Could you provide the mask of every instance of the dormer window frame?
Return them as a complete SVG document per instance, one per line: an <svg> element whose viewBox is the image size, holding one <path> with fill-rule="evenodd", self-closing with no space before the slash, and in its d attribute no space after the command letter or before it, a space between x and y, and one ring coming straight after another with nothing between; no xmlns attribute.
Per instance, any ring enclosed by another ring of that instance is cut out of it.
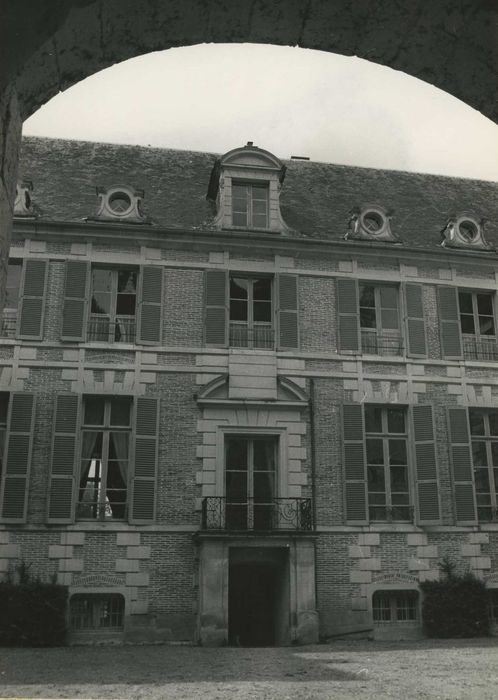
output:
<svg viewBox="0 0 498 700"><path fill-rule="evenodd" d="M98 208L95 216L87 218L90 220L103 220L107 222L113 221L124 223L147 223L149 219L141 212L141 203L144 196L144 190L137 190L125 185L114 185L107 188L97 187L96 191L99 198ZM119 207L115 204L119 202Z"/></svg>
<svg viewBox="0 0 498 700"><path fill-rule="evenodd" d="M281 185L285 176L285 166L273 155L248 143L245 147L232 150L220 158L214 165L207 197L216 202L217 210L214 223L219 229L278 234L289 230L281 215L279 201ZM247 199L247 218L245 222L236 216L237 213L244 214L243 207L237 212L234 206L234 188L239 185L266 190L266 218L265 222L258 221L254 209L254 201L248 188Z"/></svg>
<svg viewBox="0 0 498 700"><path fill-rule="evenodd" d="M231 182L232 194L231 201L232 225L238 228L256 230L254 229L267 230L269 227L270 211L270 182L266 180L254 179L237 179L233 178ZM246 188L246 223L240 223L236 222L236 215L245 213L242 211L237 211L235 205L236 199L242 199L242 197L236 197L234 191L235 187L241 187ZM264 214L265 220L265 225L261 226L258 217L263 215L259 212L255 211L255 203L265 201L265 210ZM265 197L257 198L252 195L259 190L265 193Z"/></svg>

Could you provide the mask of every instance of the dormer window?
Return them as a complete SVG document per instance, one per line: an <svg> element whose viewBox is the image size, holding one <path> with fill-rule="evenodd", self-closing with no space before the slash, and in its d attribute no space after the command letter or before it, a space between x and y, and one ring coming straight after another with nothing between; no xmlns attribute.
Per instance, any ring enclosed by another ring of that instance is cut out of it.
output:
<svg viewBox="0 0 498 700"><path fill-rule="evenodd" d="M285 176L285 166L272 154L249 143L245 147L232 150L216 161L211 176L207 198L216 203L217 209L214 224L221 229L240 229L280 233L288 230L280 212L279 200L281 187Z"/></svg>
<svg viewBox="0 0 498 700"><path fill-rule="evenodd" d="M349 224L349 230L344 239L357 239L374 241L395 242L399 242L397 236L392 232L390 224L390 214L382 207L378 205L366 205L361 208L353 211Z"/></svg>
<svg viewBox="0 0 498 700"><path fill-rule="evenodd" d="M268 228L268 214L269 192L268 183L247 183L235 181L232 184L232 221L234 226L239 226L253 228Z"/></svg>
<svg viewBox="0 0 498 700"><path fill-rule="evenodd" d="M442 247L461 248L484 250L491 248L484 238L483 225L483 221L478 221L477 218L467 214L462 214L459 216L450 218L442 232L442 238L441 243Z"/></svg>
<svg viewBox="0 0 498 700"><path fill-rule="evenodd" d="M141 203L144 196L144 192L140 190L134 190L126 186L117 185L106 189L102 188L97 188L97 194L99 198L98 210L94 217L89 217L89 220L119 221L125 223L146 223L148 219L141 210Z"/></svg>
<svg viewBox="0 0 498 700"><path fill-rule="evenodd" d="M36 214L31 194L33 190L33 185L31 181L27 180L24 180L17 184L15 201L14 206L14 217L35 218Z"/></svg>

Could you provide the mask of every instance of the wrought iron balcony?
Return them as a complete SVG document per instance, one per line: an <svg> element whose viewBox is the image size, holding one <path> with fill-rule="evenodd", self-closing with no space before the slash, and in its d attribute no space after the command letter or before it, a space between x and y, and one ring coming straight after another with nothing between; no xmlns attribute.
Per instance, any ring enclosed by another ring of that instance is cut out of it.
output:
<svg viewBox="0 0 498 700"><path fill-rule="evenodd" d="M275 498L268 502L261 502L254 499L248 499L243 502L230 502L224 497L205 497L202 503L202 530L232 531L263 531L267 532L288 530L299 531L313 531L313 522L311 498Z"/></svg>
<svg viewBox="0 0 498 700"><path fill-rule="evenodd" d="M245 323L230 322L230 332L229 343L230 347L239 347L259 349L273 349L275 341L274 338L274 330L270 324L258 324L256 323L251 326Z"/></svg>
<svg viewBox="0 0 498 700"><path fill-rule="evenodd" d="M361 329L361 333L362 353L386 356L398 356L403 354L403 342L400 334L395 332L391 333L379 333L374 330Z"/></svg>
<svg viewBox="0 0 498 700"><path fill-rule="evenodd" d="M494 336L483 336L479 337L471 334L463 334L462 338L463 342L463 353L465 359L470 360L498 361L498 349L497 338Z"/></svg>
<svg viewBox="0 0 498 700"><path fill-rule="evenodd" d="M96 315L90 317L88 324L87 340L91 342L107 342L112 343L116 342L127 343L134 343L136 331L136 320L134 316L121 316L111 320L109 317Z"/></svg>
<svg viewBox="0 0 498 700"><path fill-rule="evenodd" d="M4 309L2 319L0 336L6 338L16 338L17 316L17 309Z"/></svg>

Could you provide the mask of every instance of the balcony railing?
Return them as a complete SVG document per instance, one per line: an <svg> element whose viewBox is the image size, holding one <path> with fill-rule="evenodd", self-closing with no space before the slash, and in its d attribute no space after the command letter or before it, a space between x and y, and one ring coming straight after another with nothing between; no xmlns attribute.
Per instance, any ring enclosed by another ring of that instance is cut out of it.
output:
<svg viewBox="0 0 498 700"><path fill-rule="evenodd" d="M313 520L311 502L311 498L275 498L268 502L261 502L254 499L248 499L243 502L231 502L223 497L206 497L202 503L202 530L232 531L280 531L284 530L303 531L313 531Z"/></svg>
<svg viewBox="0 0 498 700"><path fill-rule="evenodd" d="M259 349L274 349L274 330L270 324L255 324L252 326L242 323L238 323L230 322L230 329L229 345L232 347L239 347Z"/></svg>
<svg viewBox="0 0 498 700"><path fill-rule="evenodd" d="M116 342L127 343L134 343L136 334L136 321L135 317L125 316L127 317L117 317L113 320L104 316L91 316L88 325L87 340L95 342L107 342L112 343Z"/></svg>
<svg viewBox="0 0 498 700"><path fill-rule="evenodd" d="M15 338L16 334L17 320L17 309L4 309L3 314L1 326L1 330L0 335L5 338Z"/></svg>
<svg viewBox="0 0 498 700"><path fill-rule="evenodd" d="M375 331L361 329L362 353L386 356L400 356L403 352L403 342L401 336L395 333L379 333Z"/></svg>
<svg viewBox="0 0 498 700"><path fill-rule="evenodd" d="M462 336L463 344L463 350L464 358L468 360L498 361L498 349L497 338L494 336L484 336L478 337L474 335L464 335Z"/></svg>
<svg viewBox="0 0 498 700"><path fill-rule="evenodd" d="M113 489L112 502L108 500L104 502L98 501L91 499L84 498L78 502L76 510L76 516L78 519L101 520L121 520L127 517L128 504L127 499L127 489Z"/></svg>

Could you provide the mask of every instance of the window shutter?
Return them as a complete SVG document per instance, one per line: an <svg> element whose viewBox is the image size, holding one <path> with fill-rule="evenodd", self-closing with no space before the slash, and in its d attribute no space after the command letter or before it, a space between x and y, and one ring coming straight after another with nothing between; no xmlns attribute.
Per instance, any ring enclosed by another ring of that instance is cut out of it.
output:
<svg viewBox="0 0 498 700"><path fill-rule="evenodd" d="M297 349L299 345L298 306L298 279L296 275L284 274L279 274L277 278L278 284L278 345L280 350L289 349Z"/></svg>
<svg viewBox="0 0 498 700"><path fill-rule="evenodd" d="M3 474L1 494L1 519L4 521L21 523L26 521L27 500L34 420L35 401L34 395L26 393L13 393L10 398L9 405L9 414L7 426L7 436L4 454Z"/></svg>
<svg viewBox="0 0 498 700"><path fill-rule="evenodd" d="M145 266L141 268L140 275L139 313L138 322L137 342L143 344L160 344L162 337L162 306L163 284L163 268L158 266Z"/></svg>
<svg viewBox="0 0 498 700"><path fill-rule="evenodd" d="M337 299L339 330L339 350L357 353L360 351L359 334L359 319L358 292L357 281L349 278L341 278L337 280Z"/></svg>
<svg viewBox="0 0 498 700"><path fill-rule="evenodd" d="M129 519L131 523L151 523L155 517L155 508L158 428L159 408L159 402L157 398L140 397L136 399L134 442L134 470L131 493L131 505Z"/></svg>
<svg viewBox="0 0 498 700"><path fill-rule="evenodd" d="M397 287L391 286L386 286L384 287L380 287L380 306L381 326L382 330L399 330L399 319L398 296L398 291Z"/></svg>
<svg viewBox="0 0 498 700"><path fill-rule="evenodd" d="M417 519L418 524L437 524L440 520L440 513L438 489L438 475L434 435L433 414L432 405L413 405L412 410L413 431L415 451L417 495L418 504Z"/></svg>
<svg viewBox="0 0 498 700"><path fill-rule="evenodd" d="M24 271L18 325L18 337L21 339L29 339L42 340L43 326L45 299L45 294L48 264L46 260L32 259L26 259L24 265Z"/></svg>
<svg viewBox="0 0 498 700"><path fill-rule="evenodd" d="M55 402L54 427L52 449L52 460L49 487L48 510L47 523L68 523L74 520L74 484L77 437L79 425L79 415L80 397L76 395L58 395Z"/></svg>
<svg viewBox="0 0 498 700"><path fill-rule="evenodd" d="M458 524L473 524L477 522L473 476L473 467L471 455L470 433L469 432L467 410L463 408L449 408L448 413L451 448L451 459L453 472L456 518Z"/></svg>
<svg viewBox="0 0 498 700"><path fill-rule="evenodd" d="M407 355L411 357L427 357L427 352L425 325L423 305L423 286L420 284L410 283L406 283L404 287L406 310L406 326L407 348Z"/></svg>
<svg viewBox="0 0 498 700"><path fill-rule="evenodd" d="M442 356L447 359L462 359L462 348L458 302L456 288L439 286L438 289L438 294L440 322L440 332Z"/></svg>
<svg viewBox="0 0 498 700"><path fill-rule="evenodd" d="M228 314L227 297L227 271L223 270L207 270L205 278L206 297L205 318L205 341L207 345L222 347L227 345L227 318Z"/></svg>
<svg viewBox="0 0 498 700"><path fill-rule="evenodd" d="M361 405L353 404L344 404L342 413L343 421L343 440L345 487L345 505L346 519L349 523L358 524L364 524L368 523L367 508L366 474L365 443L363 421L363 409Z"/></svg>
<svg viewBox="0 0 498 700"><path fill-rule="evenodd" d="M89 276L90 264L84 261L66 261L66 271L64 301L61 339L67 341L81 341L85 340L86 334L86 328L87 310L90 293L89 286L90 274Z"/></svg>

